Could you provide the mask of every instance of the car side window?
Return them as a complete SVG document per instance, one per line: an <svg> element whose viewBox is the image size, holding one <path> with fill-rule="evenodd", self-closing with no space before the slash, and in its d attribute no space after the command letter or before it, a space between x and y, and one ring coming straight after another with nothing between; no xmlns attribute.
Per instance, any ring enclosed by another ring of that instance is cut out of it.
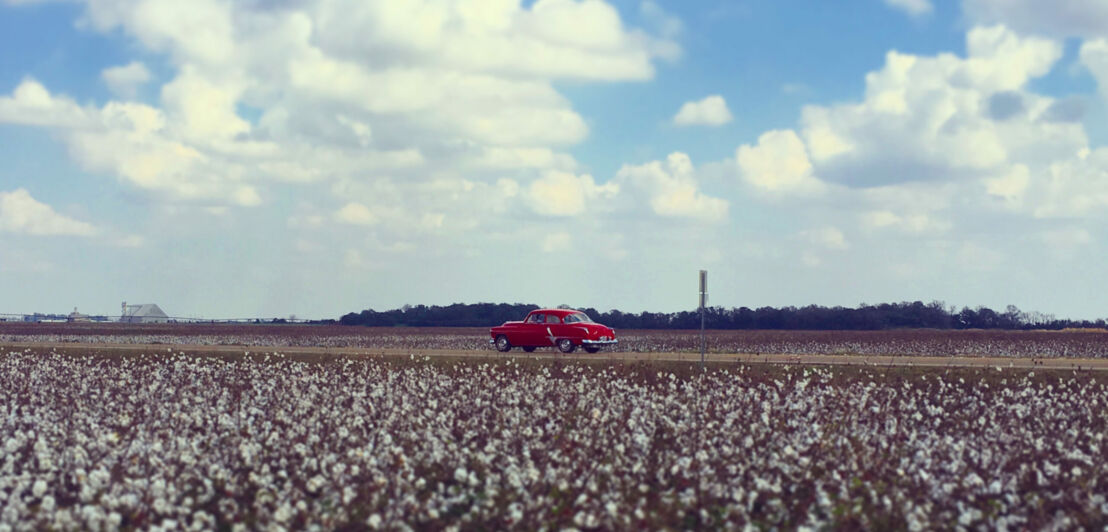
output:
<svg viewBox="0 0 1108 532"><path fill-rule="evenodd" d="M546 323L561 323L561 322L560 318L556 315L550 314L546 316Z"/></svg>
<svg viewBox="0 0 1108 532"><path fill-rule="evenodd" d="M536 323L540 323L544 322L544 314L538 313L536 314L532 314L530 318L529 317L528 322Z"/></svg>

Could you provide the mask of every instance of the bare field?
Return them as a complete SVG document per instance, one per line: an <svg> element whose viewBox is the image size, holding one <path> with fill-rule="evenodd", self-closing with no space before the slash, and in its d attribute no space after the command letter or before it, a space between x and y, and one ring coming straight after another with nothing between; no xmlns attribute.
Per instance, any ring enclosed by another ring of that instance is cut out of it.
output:
<svg viewBox="0 0 1108 532"><path fill-rule="evenodd" d="M154 324L146 325L109 323L38 324L0 323L0 344L163 344L181 346L238 346L254 348L322 348L415 351L489 351L487 328L372 328L331 325ZM1108 359L1108 334L1094 331L979 331L905 330L883 331L726 331L707 331L707 348L710 353L760 355L829 355L1016 358L1037 359ZM618 330L619 346L610 352L651 354L699 352L699 331Z"/></svg>

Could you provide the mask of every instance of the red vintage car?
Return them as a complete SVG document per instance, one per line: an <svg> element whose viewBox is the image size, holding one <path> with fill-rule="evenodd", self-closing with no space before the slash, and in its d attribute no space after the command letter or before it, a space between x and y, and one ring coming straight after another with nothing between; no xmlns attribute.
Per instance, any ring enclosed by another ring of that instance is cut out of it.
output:
<svg viewBox="0 0 1108 532"><path fill-rule="evenodd" d="M496 347L498 351L506 352L517 346L530 353L537 347L557 347L562 353L572 353L578 346L582 346L588 353L596 353L604 346L616 345L617 341L613 329L594 322L584 313L576 310L560 309L538 309L530 312L523 321L510 321L490 329L490 343Z"/></svg>

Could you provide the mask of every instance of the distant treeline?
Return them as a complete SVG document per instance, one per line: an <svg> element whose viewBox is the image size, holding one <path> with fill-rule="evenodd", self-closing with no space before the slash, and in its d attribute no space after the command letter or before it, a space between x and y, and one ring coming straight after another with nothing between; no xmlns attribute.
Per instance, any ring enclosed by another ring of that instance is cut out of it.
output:
<svg viewBox="0 0 1108 532"><path fill-rule="evenodd" d="M731 308L713 307L706 309L705 323L708 329L813 330L878 330L902 328L964 329L1032 329L1107 328L1104 318L1095 321L1059 319L1036 312L1023 312L1011 304L1001 313L985 307L956 309L938 301L927 304L918 301L872 305L862 304L856 308L816 306L792 307ZM532 304L457 303L447 306L411 306L385 311L366 310L341 316L340 323L345 325L439 327L483 327L521 319L530 311L539 307ZM591 308L580 309L594 320L618 329L696 329L700 327L700 315L696 310L667 313L644 312L636 314L615 310L599 312Z"/></svg>

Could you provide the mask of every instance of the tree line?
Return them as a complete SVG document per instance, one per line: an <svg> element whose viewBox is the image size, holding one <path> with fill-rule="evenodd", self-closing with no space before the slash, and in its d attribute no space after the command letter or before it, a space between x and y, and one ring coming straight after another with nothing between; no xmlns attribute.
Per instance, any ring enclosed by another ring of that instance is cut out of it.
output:
<svg viewBox="0 0 1108 532"><path fill-rule="evenodd" d="M1093 321L1062 319L1036 312L1024 312L1011 304L1001 313L985 307L955 309L937 300L927 304L917 301L874 305L862 304L856 308L823 306L739 308L710 307L705 310L705 326L710 329L813 330L879 330L905 328L959 329L1003 329L1007 330L1083 328L1107 328L1104 318ZM402 308L383 311L366 310L342 316L339 321L342 325L436 327L484 327L521 319L529 312L539 307L533 304L480 303L474 304L455 303L447 306L406 305ZM618 329L699 329L701 321L700 313L696 310L667 313L646 312L630 313L614 310L600 312L592 308L580 309L596 321Z"/></svg>

